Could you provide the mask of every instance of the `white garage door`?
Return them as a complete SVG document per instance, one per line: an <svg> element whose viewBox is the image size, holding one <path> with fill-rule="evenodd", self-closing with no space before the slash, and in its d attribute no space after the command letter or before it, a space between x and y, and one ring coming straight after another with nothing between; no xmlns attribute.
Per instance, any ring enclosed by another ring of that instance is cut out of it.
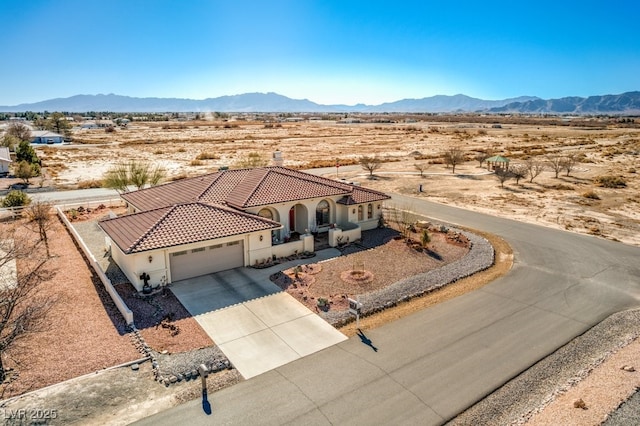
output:
<svg viewBox="0 0 640 426"><path fill-rule="evenodd" d="M243 241L239 240L230 243L214 245L195 249L176 252L170 254L170 263L172 282L234 268L244 266L244 258Z"/></svg>

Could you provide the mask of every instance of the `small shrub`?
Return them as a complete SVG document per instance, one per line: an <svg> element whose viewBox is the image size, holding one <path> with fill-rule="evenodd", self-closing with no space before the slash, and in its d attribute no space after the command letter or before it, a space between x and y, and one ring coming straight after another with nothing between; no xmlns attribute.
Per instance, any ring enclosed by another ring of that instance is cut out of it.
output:
<svg viewBox="0 0 640 426"><path fill-rule="evenodd" d="M31 200L25 192L18 190L12 190L6 195L2 201L2 207L8 208L12 207L16 207L25 206L29 204Z"/></svg>
<svg viewBox="0 0 640 426"><path fill-rule="evenodd" d="M156 150L152 153L155 155L160 155L164 154L164 151L162 150L158 150L160 149Z"/></svg>
<svg viewBox="0 0 640 426"><path fill-rule="evenodd" d="M178 148L177 152L182 153L186 152L186 149L182 147L180 148Z"/></svg>
<svg viewBox="0 0 640 426"><path fill-rule="evenodd" d="M423 247L425 247L431 242L431 238L427 229L423 229L421 235L421 242Z"/></svg>
<svg viewBox="0 0 640 426"><path fill-rule="evenodd" d="M204 164L201 160L195 159L190 162L190 166L202 166Z"/></svg>
<svg viewBox="0 0 640 426"><path fill-rule="evenodd" d="M104 185L103 184L101 180L91 179L93 180L87 180L79 181L77 184L77 188L80 189L100 188Z"/></svg>
<svg viewBox="0 0 640 426"><path fill-rule="evenodd" d="M602 176L598 176L594 178L594 183L600 187L611 188L621 188L626 187L626 182L623 177L620 176L604 175Z"/></svg>
<svg viewBox="0 0 640 426"><path fill-rule="evenodd" d="M591 190L584 192L582 195L584 198L596 200L600 200L600 198L598 194L594 191L592 190Z"/></svg>
<svg viewBox="0 0 640 426"><path fill-rule="evenodd" d="M112 133L116 132L116 131L115 127L111 126L109 126L105 128L105 132L108 133Z"/></svg>
<svg viewBox="0 0 640 426"><path fill-rule="evenodd" d="M202 152L196 157L196 160L207 160L218 159L221 158L217 155L212 153Z"/></svg>

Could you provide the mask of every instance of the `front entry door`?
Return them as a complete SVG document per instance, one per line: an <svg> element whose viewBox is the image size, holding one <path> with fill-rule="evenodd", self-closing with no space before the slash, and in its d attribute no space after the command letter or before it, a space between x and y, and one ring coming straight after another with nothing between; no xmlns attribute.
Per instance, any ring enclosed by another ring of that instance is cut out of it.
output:
<svg viewBox="0 0 640 426"><path fill-rule="evenodd" d="M291 231L295 231L295 207L292 207L289 212L289 230Z"/></svg>

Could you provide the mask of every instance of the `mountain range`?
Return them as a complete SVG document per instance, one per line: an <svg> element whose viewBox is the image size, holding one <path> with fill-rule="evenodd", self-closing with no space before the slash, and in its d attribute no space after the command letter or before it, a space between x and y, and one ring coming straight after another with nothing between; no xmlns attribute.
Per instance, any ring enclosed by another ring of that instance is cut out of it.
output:
<svg viewBox="0 0 640 426"><path fill-rule="evenodd" d="M613 95L591 96L586 98L578 97L569 97L547 100L532 96L525 96L501 100L484 100L460 94L452 96L440 95L418 99L404 99L393 102L376 105L326 105L315 103L306 99L293 99L274 93L250 93L199 100L175 98L139 98L112 94L78 95L66 98L59 98L33 103L10 106L0 106L0 112L51 111L77 112L100 111L137 113L142 112L228 112L325 113L355 112L364 113L448 113L463 112L545 114L640 114L640 92L636 91Z"/></svg>

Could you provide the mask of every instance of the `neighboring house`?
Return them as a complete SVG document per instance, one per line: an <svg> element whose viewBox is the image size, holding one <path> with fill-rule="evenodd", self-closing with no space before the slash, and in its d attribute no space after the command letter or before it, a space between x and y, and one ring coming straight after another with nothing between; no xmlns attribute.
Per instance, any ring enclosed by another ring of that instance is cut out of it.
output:
<svg viewBox="0 0 640 426"><path fill-rule="evenodd" d="M0 176L5 176L9 174L9 169L12 162L10 155L10 151L8 147L0 147Z"/></svg>
<svg viewBox="0 0 640 426"><path fill-rule="evenodd" d="M149 275L149 283L154 286L238 267L260 264L275 257L314 251L314 232L327 232L330 245L360 239L361 231L376 228L383 202L391 197L380 192L282 167L274 166L253 169L227 170L123 194L131 214L98 222L106 234L113 259L137 289L142 290L144 273Z"/></svg>
<svg viewBox="0 0 640 426"><path fill-rule="evenodd" d="M32 136L31 144L60 144L64 142L64 136L50 131L31 131L31 138Z"/></svg>

